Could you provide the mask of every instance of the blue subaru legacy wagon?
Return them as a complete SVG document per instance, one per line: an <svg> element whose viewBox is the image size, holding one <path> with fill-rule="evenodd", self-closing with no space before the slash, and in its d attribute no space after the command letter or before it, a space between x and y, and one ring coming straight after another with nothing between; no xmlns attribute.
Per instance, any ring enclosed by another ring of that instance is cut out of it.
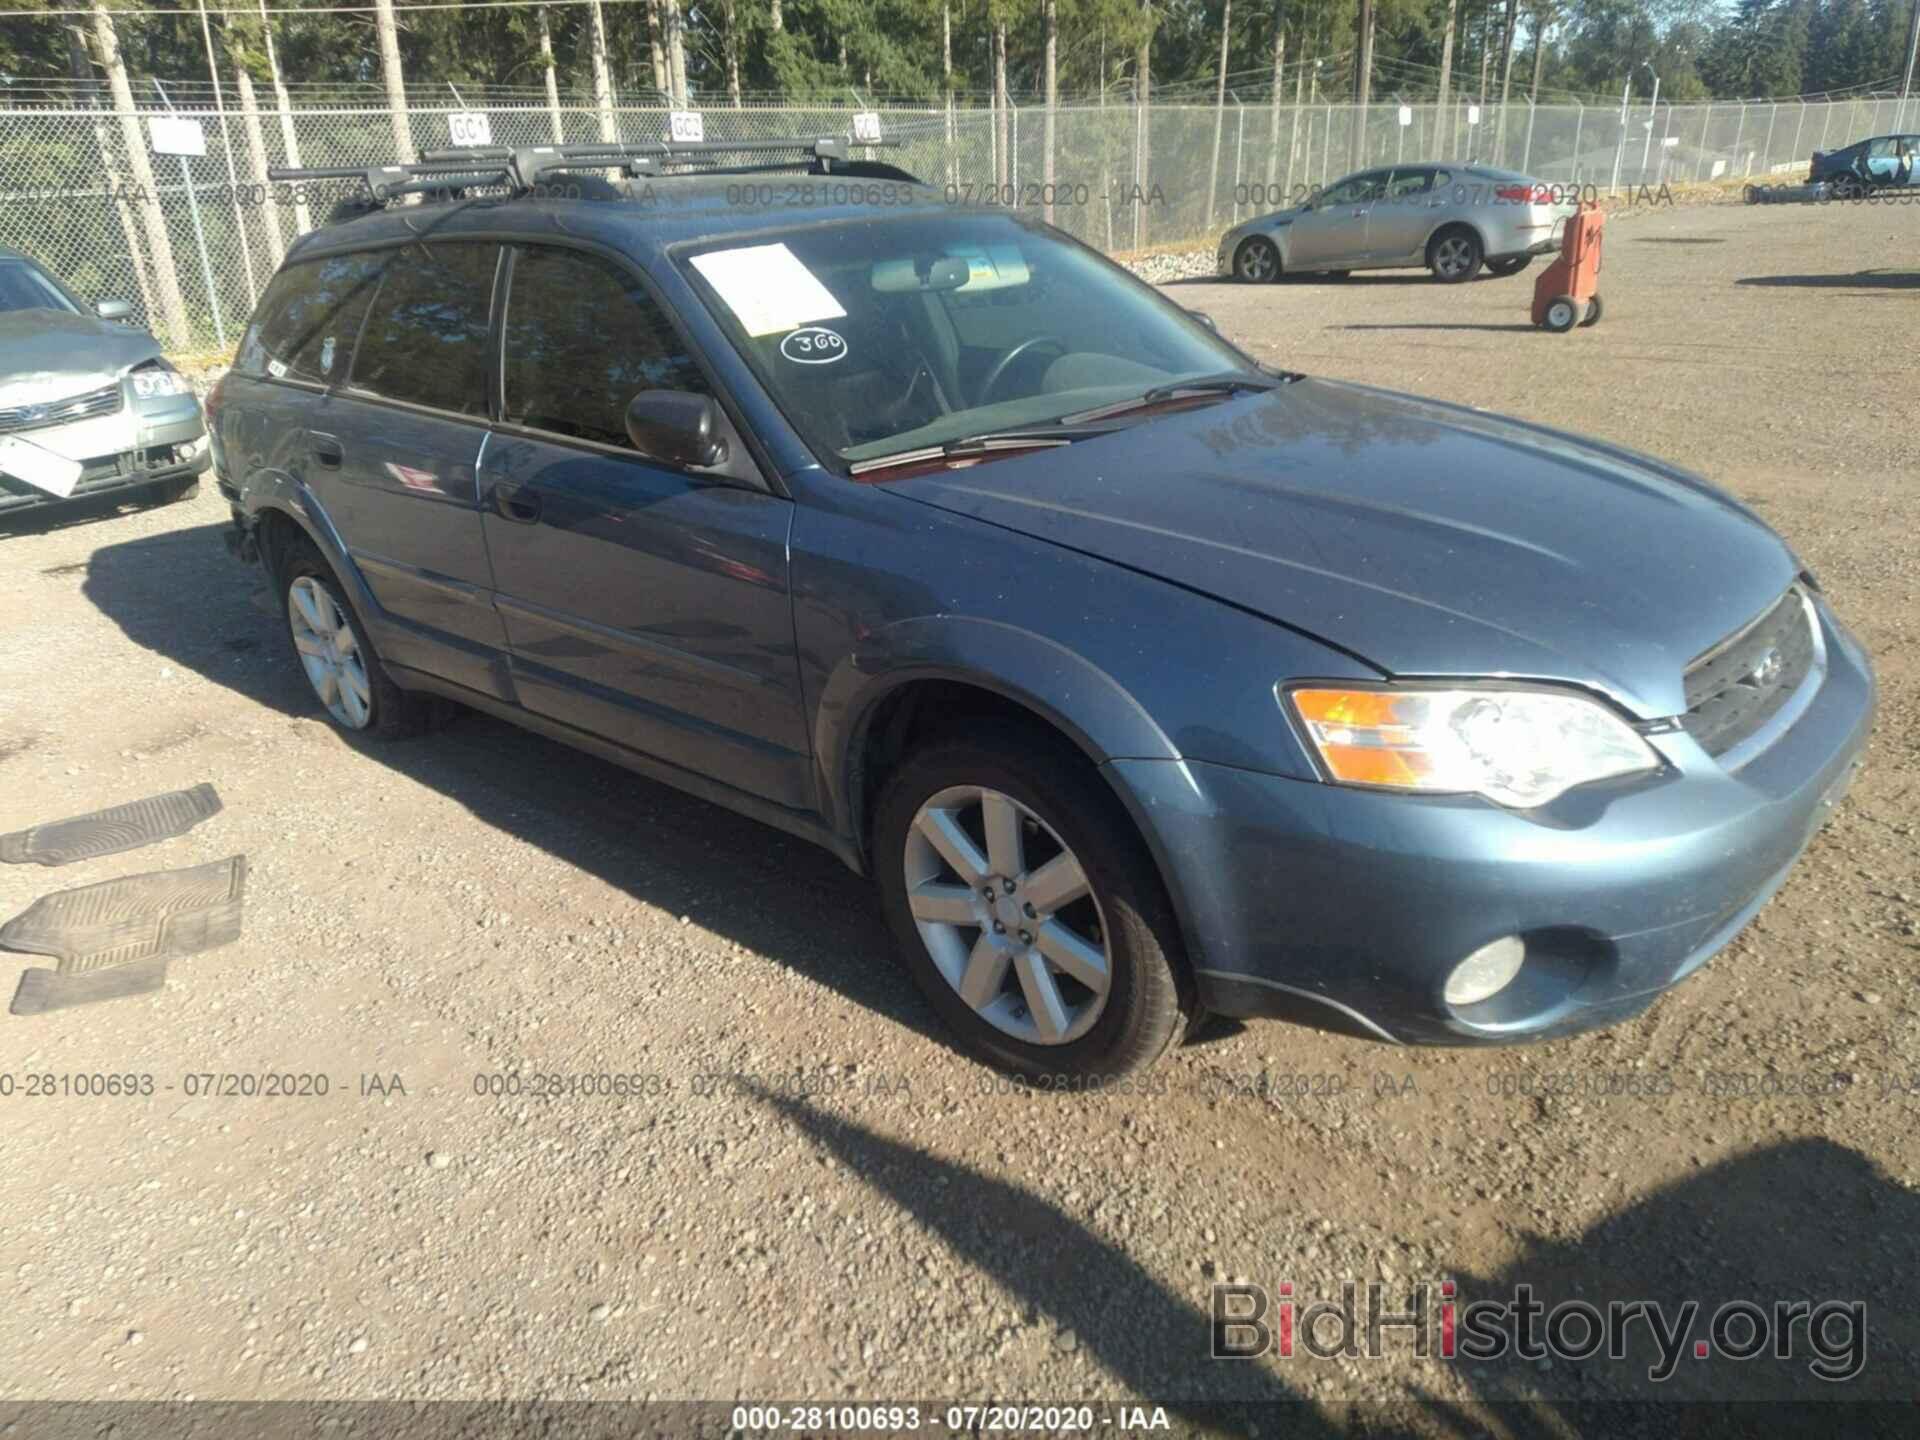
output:
<svg viewBox="0 0 1920 1440"><path fill-rule="evenodd" d="M506 718L824 845L873 880L904 964L941 1017L981 1057L1027 1076L1111 1077L1150 1064L1203 1015L1283 1015L1387 1042L1460 1045L1540 1040L1629 1018L1723 947L1780 885L1855 770L1875 703L1869 662L1787 544L1752 512L1697 476L1619 447L1457 406L1266 368L1100 255L1019 212L957 208L901 170L829 141L448 152L344 177L361 199L291 249L209 410L236 553L263 561L316 700L344 731L403 736L456 703Z"/></svg>

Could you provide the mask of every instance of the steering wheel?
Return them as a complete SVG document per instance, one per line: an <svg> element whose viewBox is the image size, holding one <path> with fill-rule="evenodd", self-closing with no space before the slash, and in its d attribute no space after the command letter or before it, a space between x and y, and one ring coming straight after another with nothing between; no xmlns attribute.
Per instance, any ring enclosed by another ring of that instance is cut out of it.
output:
<svg viewBox="0 0 1920 1440"><path fill-rule="evenodd" d="M1019 342L1002 355L989 371L978 391L978 404L985 405L993 399L995 390L1015 362L1036 346L1051 345L1064 354L1068 351L1065 342L1047 333L1029 337Z"/></svg>

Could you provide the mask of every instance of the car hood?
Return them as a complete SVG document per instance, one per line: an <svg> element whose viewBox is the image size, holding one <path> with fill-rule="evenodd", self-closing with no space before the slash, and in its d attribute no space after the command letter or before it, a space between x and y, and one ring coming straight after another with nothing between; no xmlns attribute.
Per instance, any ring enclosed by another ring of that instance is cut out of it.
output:
<svg viewBox="0 0 1920 1440"><path fill-rule="evenodd" d="M0 407L54 400L100 388L117 381L129 367L161 354L154 336L120 324L62 311L36 309L0 312Z"/></svg>
<svg viewBox="0 0 1920 1440"><path fill-rule="evenodd" d="M1081 551L1231 603L1344 649L1392 676L1514 676L1569 683L1601 691L1643 719L1684 713L1683 672L1689 661L1759 614L1791 584L1799 566L1788 548L1757 516L1700 478L1630 451L1469 409L1344 383L1304 379L1254 397L1159 417L1073 445L892 482L887 488L929 504Z"/></svg>

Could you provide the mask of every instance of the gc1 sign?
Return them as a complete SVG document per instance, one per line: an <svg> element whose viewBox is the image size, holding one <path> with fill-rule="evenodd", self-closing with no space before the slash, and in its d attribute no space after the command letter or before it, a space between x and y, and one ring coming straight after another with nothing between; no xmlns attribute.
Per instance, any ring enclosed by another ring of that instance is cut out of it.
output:
<svg viewBox="0 0 1920 1440"><path fill-rule="evenodd" d="M483 112L456 112L448 115L451 144L456 148L485 147L492 144L489 116Z"/></svg>

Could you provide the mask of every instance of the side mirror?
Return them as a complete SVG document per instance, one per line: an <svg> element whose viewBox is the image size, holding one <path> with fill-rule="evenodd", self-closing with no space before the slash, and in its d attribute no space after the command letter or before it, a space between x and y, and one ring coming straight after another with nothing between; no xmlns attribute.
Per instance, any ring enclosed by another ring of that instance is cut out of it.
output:
<svg viewBox="0 0 1920 1440"><path fill-rule="evenodd" d="M128 319L132 312L130 303L123 299L107 299L96 303L95 310L100 319L111 321L119 321Z"/></svg>
<svg viewBox="0 0 1920 1440"><path fill-rule="evenodd" d="M720 464L727 459L727 444L720 434L720 419L717 405L711 397L684 391L646 390L635 396L627 408L626 424L629 437L641 454L684 468L704 468Z"/></svg>
<svg viewBox="0 0 1920 1440"><path fill-rule="evenodd" d="M1196 310L1190 309L1186 312L1194 319L1210 330L1217 331L1218 327L1214 319L1209 314Z"/></svg>

